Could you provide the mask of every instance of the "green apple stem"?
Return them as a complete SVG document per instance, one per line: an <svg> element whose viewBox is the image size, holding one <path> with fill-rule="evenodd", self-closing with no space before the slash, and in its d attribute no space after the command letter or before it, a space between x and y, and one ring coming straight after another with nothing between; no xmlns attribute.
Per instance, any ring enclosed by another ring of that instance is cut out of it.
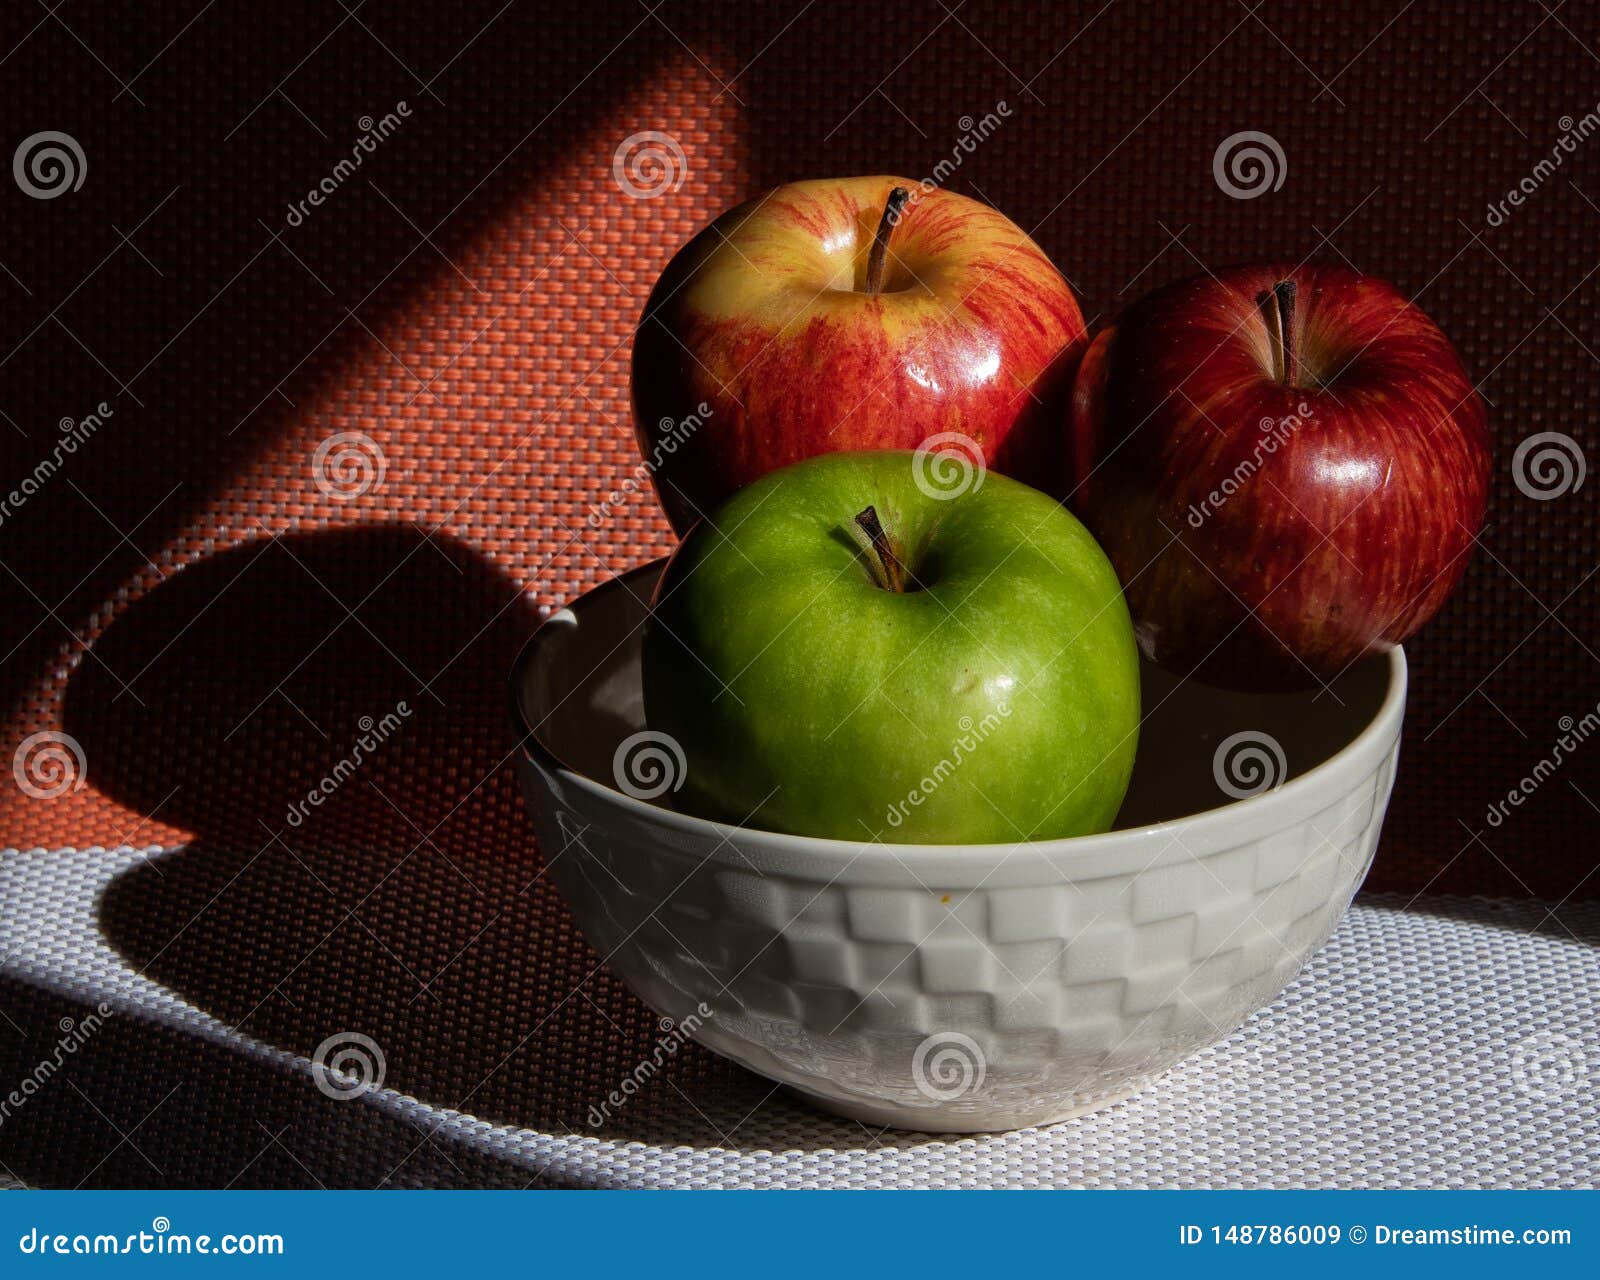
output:
<svg viewBox="0 0 1600 1280"><path fill-rule="evenodd" d="M886 271L888 246L894 229L899 221L901 213L911 194L906 188L897 186L890 193L875 234L868 261L865 290L869 295L876 295L881 291Z"/></svg>
<svg viewBox="0 0 1600 1280"><path fill-rule="evenodd" d="M873 505L869 505L855 517L856 523L867 537L877 560L874 573L881 587L896 593L905 593L907 574L904 566L894 549L889 535L883 526Z"/></svg>
<svg viewBox="0 0 1600 1280"><path fill-rule="evenodd" d="M1263 314L1269 337L1274 379L1287 386L1298 386L1300 372L1298 354L1295 343L1293 326L1297 287L1293 280L1279 280L1271 289L1258 295L1257 302Z"/></svg>

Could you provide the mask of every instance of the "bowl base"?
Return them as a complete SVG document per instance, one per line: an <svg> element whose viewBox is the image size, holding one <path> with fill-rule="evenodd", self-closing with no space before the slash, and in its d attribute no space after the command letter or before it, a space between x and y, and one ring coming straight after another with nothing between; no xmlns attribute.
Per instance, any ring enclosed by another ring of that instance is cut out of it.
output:
<svg viewBox="0 0 1600 1280"><path fill-rule="evenodd" d="M826 1097L789 1084L782 1085L784 1091L809 1106L868 1126L934 1134L1004 1132L1051 1125L1093 1113L1125 1101L1151 1084L1156 1077L1146 1077L1134 1081L1126 1087L1062 1111L1037 1112L1026 1109L995 1108L968 1113L951 1113L937 1106L917 1107Z"/></svg>

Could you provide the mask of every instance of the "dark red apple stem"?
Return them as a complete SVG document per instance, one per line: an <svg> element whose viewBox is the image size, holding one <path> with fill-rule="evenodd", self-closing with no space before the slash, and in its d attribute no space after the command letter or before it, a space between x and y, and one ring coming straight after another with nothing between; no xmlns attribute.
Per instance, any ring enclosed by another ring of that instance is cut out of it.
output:
<svg viewBox="0 0 1600 1280"><path fill-rule="evenodd" d="M1262 311L1269 337L1272 359L1274 379L1287 386L1298 386L1300 371L1293 326L1297 287L1293 280L1279 280L1271 289L1258 295L1257 302Z"/></svg>
<svg viewBox="0 0 1600 1280"><path fill-rule="evenodd" d="M888 244L901 213L911 194L906 188L897 186L888 195L884 211L877 228L868 261L865 290L870 295L877 295L881 290L886 270Z"/></svg>
<svg viewBox="0 0 1600 1280"><path fill-rule="evenodd" d="M880 520L874 506L869 505L855 517L856 523L867 536L880 565L880 580L887 589L897 593L903 593L905 589L906 573L903 565L893 548L891 540Z"/></svg>

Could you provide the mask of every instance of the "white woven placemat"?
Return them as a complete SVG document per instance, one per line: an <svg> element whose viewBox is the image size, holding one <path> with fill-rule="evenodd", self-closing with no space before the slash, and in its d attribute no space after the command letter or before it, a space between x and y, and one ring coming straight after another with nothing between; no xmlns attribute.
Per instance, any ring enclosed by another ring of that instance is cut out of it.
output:
<svg viewBox="0 0 1600 1280"><path fill-rule="evenodd" d="M1593 1187L1600 1178L1600 905L1452 899L1363 898L1290 990L1226 1041L1179 1066L1142 1095L1107 1111L1047 1129L948 1139L874 1131L815 1113L774 1092L738 1122L706 1122L726 1137L696 1144L493 1125L386 1087L348 1102L332 1102L314 1090L308 1058L242 1035L134 968L108 943L97 924L97 902L106 883L161 851L117 850L0 852L0 981L78 1004L105 1003L167 1044L179 1032L204 1062L223 1052L303 1083L306 1126L347 1184L395 1182L392 1149L375 1141L367 1151L360 1115L373 1127L398 1121L457 1153L425 1180L474 1181L464 1169L489 1167L565 1184L617 1187ZM159 1068L181 1079L187 1064L163 1048ZM248 1096L225 1122L250 1125Z"/></svg>

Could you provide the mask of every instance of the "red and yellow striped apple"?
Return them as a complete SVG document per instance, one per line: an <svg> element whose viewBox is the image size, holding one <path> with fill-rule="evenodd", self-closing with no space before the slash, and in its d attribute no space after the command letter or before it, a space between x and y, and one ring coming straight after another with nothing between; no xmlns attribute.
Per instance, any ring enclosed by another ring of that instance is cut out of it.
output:
<svg viewBox="0 0 1600 1280"><path fill-rule="evenodd" d="M888 176L791 183L728 212L696 236L673 258L652 292L634 342L632 394L638 443L673 527L680 533L739 489L771 471L815 455L838 451L916 447L951 432L972 460L1047 490L1059 474L1057 434L1071 362L1081 348L1085 327L1071 289L1037 244L997 210L969 198Z"/></svg>

